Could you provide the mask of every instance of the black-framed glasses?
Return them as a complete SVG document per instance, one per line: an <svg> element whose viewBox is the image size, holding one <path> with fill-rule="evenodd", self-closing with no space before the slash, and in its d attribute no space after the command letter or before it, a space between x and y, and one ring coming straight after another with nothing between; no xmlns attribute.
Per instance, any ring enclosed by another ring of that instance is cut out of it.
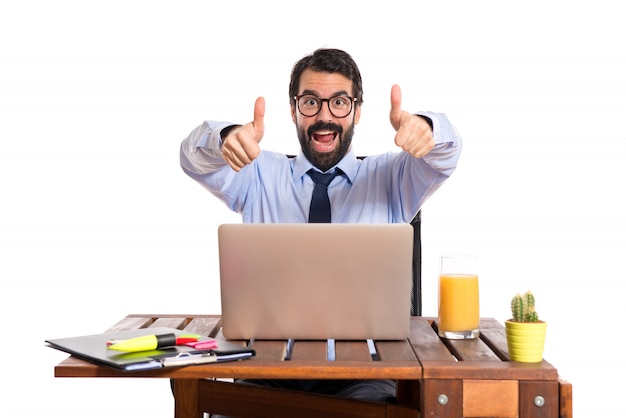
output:
<svg viewBox="0 0 626 418"><path fill-rule="evenodd" d="M354 103L358 99L345 95L338 95L325 99L324 99L312 94L305 94L294 97L299 111L303 116L309 117L317 115L321 110L323 102L327 102L330 113L337 118L344 118L350 114Z"/></svg>

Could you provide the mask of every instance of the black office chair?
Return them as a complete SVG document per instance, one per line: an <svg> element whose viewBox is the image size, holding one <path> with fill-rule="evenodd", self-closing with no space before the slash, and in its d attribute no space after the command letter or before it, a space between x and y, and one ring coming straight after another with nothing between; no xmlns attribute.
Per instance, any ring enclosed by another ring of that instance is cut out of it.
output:
<svg viewBox="0 0 626 418"><path fill-rule="evenodd" d="M422 295L421 290L422 268L421 234L421 209L416 215L411 222L414 234L413 247L413 257L412 280L411 311L412 316L422 316Z"/></svg>

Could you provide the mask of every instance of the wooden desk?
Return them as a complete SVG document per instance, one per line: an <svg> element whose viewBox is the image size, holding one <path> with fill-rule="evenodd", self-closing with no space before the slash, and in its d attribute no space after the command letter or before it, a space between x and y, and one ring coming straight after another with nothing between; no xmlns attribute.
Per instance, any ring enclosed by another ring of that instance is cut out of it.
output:
<svg viewBox="0 0 626 418"><path fill-rule="evenodd" d="M335 361L327 361L327 343L318 341L296 341L287 360L288 344L282 341L255 341L253 347L257 353L256 357L244 361L133 372L123 372L70 357L55 367L55 377L154 377L175 379L176 418L199 417L199 411L208 406L200 395L203 384L222 385L207 379L234 378L296 379L398 379L398 402L407 406L407 416L418 416L417 410L421 411L421 417L471 417L572 418L572 385L558 377L557 369L547 362L532 364L509 362L504 327L493 319L481 319L481 338L474 340L442 340L437 335L433 318L411 317L411 335L407 341L379 341L375 342L376 354L372 355L366 342L335 342ZM221 336L220 315L128 315L108 330L110 332L149 327L167 326L211 337ZM232 384L210 388L215 391ZM228 400L227 390L223 393L224 403Z"/></svg>

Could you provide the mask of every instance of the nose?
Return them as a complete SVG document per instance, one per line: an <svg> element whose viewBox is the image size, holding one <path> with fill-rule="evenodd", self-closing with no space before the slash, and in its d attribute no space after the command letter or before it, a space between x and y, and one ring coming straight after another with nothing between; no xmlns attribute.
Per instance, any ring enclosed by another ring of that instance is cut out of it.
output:
<svg viewBox="0 0 626 418"><path fill-rule="evenodd" d="M322 102L320 111L319 112L316 116L316 120L321 121L329 121L333 120L333 116L331 112L327 101L324 102Z"/></svg>

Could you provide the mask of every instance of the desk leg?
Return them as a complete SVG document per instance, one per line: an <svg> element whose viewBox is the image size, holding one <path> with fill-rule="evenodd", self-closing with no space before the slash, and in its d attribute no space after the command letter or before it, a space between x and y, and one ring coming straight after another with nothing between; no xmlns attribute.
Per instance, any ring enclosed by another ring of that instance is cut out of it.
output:
<svg viewBox="0 0 626 418"><path fill-rule="evenodd" d="M199 384L197 379L174 379L174 383L173 389L175 401L175 418L202 418L202 412L199 411L198 399L199 389L198 391Z"/></svg>
<svg viewBox="0 0 626 418"><path fill-rule="evenodd" d="M397 398L398 404L409 406L416 409L419 409L420 403L420 385L419 381L415 380L397 380Z"/></svg>
<svg viewBox="0 0 626 418"><path fill-rule="evenodd" d="M421 390L420 403L421 417L427 417L450 418L457 418L463 416L463 385L462 380L444 380L426 379L421 382L420 386Z"/></svg>
<svg viewBox="0 0 626 418"><path fill-rule="evenodd" d="M519 409L519 414L520 418L546 418L559 416L559 389L558 382L554 381L521 381L519 384L519 398L520 402Z"/></svg>
<svg viewBox="0 0 626 418"><path fill-rule="evenodd" d="M568 382L561 378L559 378L559 417L562 418L573 418L573 406L572 402L573 396L572 384Z"/></svg>

